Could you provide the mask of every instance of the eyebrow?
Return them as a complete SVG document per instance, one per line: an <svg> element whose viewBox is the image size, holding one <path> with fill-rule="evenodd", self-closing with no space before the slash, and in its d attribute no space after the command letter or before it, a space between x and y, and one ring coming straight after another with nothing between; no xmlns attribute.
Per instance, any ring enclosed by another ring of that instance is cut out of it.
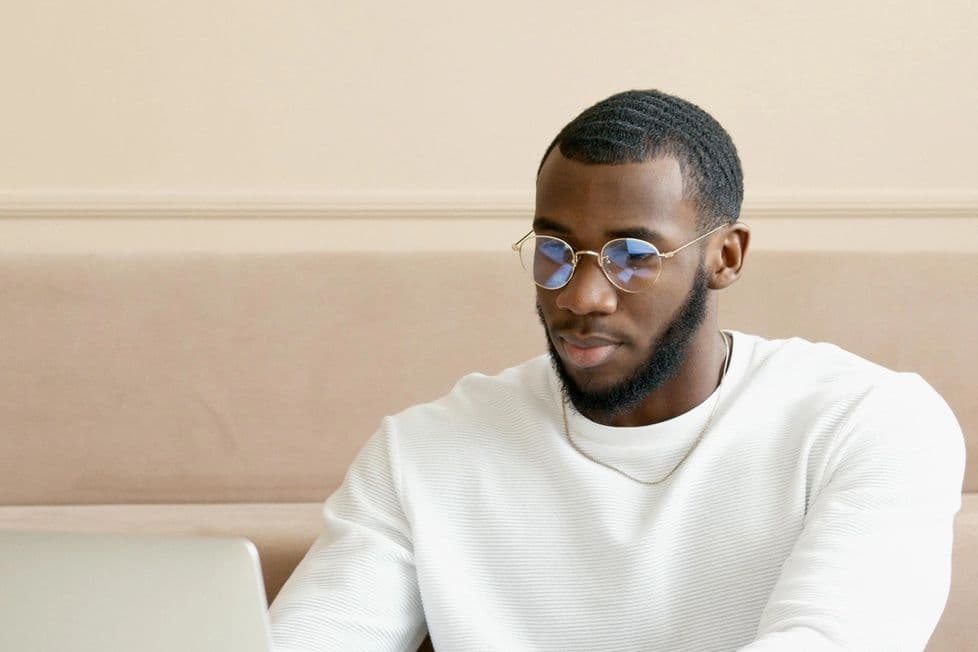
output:
<svg viewBox="0 0 978 652"><path fill-rule="evenodd" d="M644 227L634 227L624 229L611 231L607 231L606 235L611 238L632 238L644 240L649 242L662 244L665 239L661 233Z"/></svg>
<svg viewBox="0 0 978 652"><path fill-rule="evenodd" d="M632 238L644 240L653 243L664 243L665 238L660 232L643 227L636 226L628 228L606 231L605 234L609 239L622 238ZM545 216L539 216L534 219L532 226L534 231L548 231L566 235L572 233L568 227L553 219Z"/></svg>
<svg viewBox="0 0 978 652"><path fill-rule="evenodd" d="M550 231L565 234L569 234L571 229L550 218L542 216L539 216L534 218L532 225L533 231Z"/></svg>

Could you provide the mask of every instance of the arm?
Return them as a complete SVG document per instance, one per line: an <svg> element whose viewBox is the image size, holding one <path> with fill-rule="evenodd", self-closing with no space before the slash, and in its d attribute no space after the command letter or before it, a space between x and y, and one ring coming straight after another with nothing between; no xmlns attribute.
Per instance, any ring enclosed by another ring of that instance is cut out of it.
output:
<svg viewBox="0 0 978 652"><path fill-rule="evenodd" d="M959 508L964 464L964 444L959 425L943 399L917 375L901 373L869 392L855 409L835 449L830 453L825 474L827 480L810 503L804 528L785 564L761 617L756 640L742 650L753 652L808 650L923 650L941 615L949 591L953 520Z"/></svg>
<svg viewBox="0 0 978 652"><path fill-rule="evenodd" d="M365 445L351 466L342 485L324 505L325 529L279 593L270 610L275 651L284 652L342 650L415 651L425 637L426 629L415 572L410 528L402 511L394 431L391 419L385 419L380 429Z"/></svg>

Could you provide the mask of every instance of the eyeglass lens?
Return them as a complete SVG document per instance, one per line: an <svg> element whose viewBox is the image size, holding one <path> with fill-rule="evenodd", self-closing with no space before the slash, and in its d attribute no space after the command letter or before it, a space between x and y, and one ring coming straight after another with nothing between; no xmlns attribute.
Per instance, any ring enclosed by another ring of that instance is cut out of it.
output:
<svg viewBox="0 0 978 652"><path fill-rule="evenodd" d="M607 277L616 287L629 292L641 291L651 286L658 279L661 263L658 250L651 244L642 240L630 238L620 238L607 243L602 250L599 263ZM522 243L520 250L521 263L536 284L547 289L559 289L568 283L574 271L574 251L569 245L560 239L547 236L532 236Z"/></svg>

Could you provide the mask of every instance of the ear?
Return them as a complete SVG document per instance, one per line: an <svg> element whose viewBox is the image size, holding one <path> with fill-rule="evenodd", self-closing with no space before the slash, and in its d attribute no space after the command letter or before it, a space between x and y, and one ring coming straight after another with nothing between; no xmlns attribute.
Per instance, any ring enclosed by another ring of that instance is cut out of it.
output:
<svg viewBox="0 0 978 652"><path fill-rule="evenodd" d="M735 222L719 233L717 239L711 241L705 262L710 277L709 288L719 290L730 286L740 278L750 241L750 231L747 225L739 222Z"/></svg>

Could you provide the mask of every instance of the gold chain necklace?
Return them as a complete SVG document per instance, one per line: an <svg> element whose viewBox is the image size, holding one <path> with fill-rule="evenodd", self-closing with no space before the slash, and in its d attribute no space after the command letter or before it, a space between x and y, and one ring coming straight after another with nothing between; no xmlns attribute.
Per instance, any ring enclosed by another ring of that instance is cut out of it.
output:
<svg viewBox="0 0 978 652"><path fill-rule="evenodd" d="M565 399L561 401L564 430L567 441L580 455L595 463L611 470L631 480L641 484L651 486L661 484L670 478L694 451L709 429L713 418L720 401L720 388L728 370L732 349L732 335L729 340L727 335L720 331L721 336L724 340L725 348L725 355L720 382L717 388L717 396L706 423L690 448L678 463L660 480L652 481L641 480L611 465L596 459L585 452L574 441L569 429Z"/></svg>

